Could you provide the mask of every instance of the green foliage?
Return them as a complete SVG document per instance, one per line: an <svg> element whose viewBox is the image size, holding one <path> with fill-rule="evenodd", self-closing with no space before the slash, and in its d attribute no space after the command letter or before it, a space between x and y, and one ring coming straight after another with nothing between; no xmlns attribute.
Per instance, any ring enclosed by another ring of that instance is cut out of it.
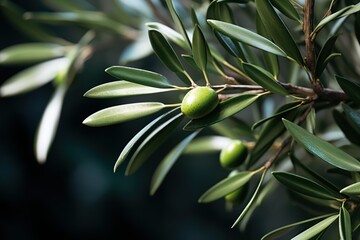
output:
<svg viewBox="0 0 360 240"><path fill-rule="evenodd" d="M172 0L165 0L162 5L148 5L153 1L148 1L145 8L151 14L138 17L117 1L113 1L114 12L77 5L69 1L50 1L65 12L27 13L21 18L23 11L7 0L1 7L8 19L24 33L42 42L16 44L0 51L0 65L33 64L4 81L0 88L0 96L5 97L27 92L52 82L55 89L41 120L35 140L35 154L40 164L45 162L56 132L66 94L85 62L92 57L96 58L96 48L102 45L111 46L106 39L123 38L130 42L119 59L137 61L153 51L166 69L151 70L151 67L111 66L104 71L119 81L103 83L90 89L83 95L90 98L121 98L131 97L133 102L101 109L87 117L83 123L90 126L103 126L133 121L146 116L158 115L130 139L114 165L114 171L129 158L125 174L133 174L149 160L157 157L157 151L174 136L186 135L165 154L156 169L150 184L150 195L155 194L178 159L183 155L196 157L200 154L215 154L218 158L221 150L232 141L243 142L247 154L235 167L234 173L216 183L201 195L198 202L206 203L225 198L246 188L239 215L232 227L240 224L241 230L261 204L267 204L267 195L276 195L277 188L287 187L291 201L311 212L308 218L276 229L264 235L262 239L274 239L283 235L295 239L351 239L359 236L360 208L359 174L360 170L360 112L359 56L353 47L359 41L354 37L358 34L360 4L352 5L347 1L320 3L310 0L303 1L281 0L229 1L224 0L196 1L191 7L185 4L180 12ZM75 44L53 36L42 28L43 24L67 25L85 28L86 32ZM201 106L200 113L188 114L187 95L200 89L208 89L215 100L207 104L207 96L200 94L196 104ZM338 235L328 236L327 231L338 220ZM307 224L307 230L294 234L289 231ZM272 221L271 217L264 217L262 221ZM321 9L325 4L329 11ZM349 63L344 65L335 61Z"/></svg>

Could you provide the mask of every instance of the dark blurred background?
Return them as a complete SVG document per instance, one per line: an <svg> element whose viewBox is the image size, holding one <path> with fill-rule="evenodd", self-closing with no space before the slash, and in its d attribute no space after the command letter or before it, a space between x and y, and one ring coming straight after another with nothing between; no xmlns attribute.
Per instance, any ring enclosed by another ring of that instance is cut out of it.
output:
<svg viewBox="0 0 360 240"><path fill-rule="evenodd" d="M279 199L269 199L270 209L259 209L249 223L249 227L244 234L230 227L244 206L237 208L232 212L226 211L225 204L222 200L209 204L198 204L196 199L214 183L227 176L228 172L219 167L217 155L182 157L172 170L157 195L149 197L149 185L152 174L163 153L178 140L167 144L134 176L124 177L124 165L114 175L113 168L116 159L124 146L152 117L110 127L92 128L82 125L82 121L90 114L107 106L129 101L129 99L101 100L87 99L82 96L91 87L114 80L104 72L105 68L118 63L119 54L126 42L119 41L115 47L96 53L85 65L83 71L78 74L66 97L56 137L49 154L47 162L43 165L39 165L34 158L33 148L35 132L43 112L54 90L52 84L22 95L0 99L0 239L175 239L257 239L267 231L289 221L281 221L280 211L286 213L287 209ZM1 14L0 19L0 49L14 44L32 41L16 30ZM76 28L54 27L52 30L73 41L77 40L82 32ZM28 11L36 11L49 10L41 1L20 1L13 1ZM21 69L26 66L0 66L0 83ZM156 68L161 70L160 62L152 55L135 64L146 69ZM280 217L279 222L263 221L261 226L257 219Z"/></svg>

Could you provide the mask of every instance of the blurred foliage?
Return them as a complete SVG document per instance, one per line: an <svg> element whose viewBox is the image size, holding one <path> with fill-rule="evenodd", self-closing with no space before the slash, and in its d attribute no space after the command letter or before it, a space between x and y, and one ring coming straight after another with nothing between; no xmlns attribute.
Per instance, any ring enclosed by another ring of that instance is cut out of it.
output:
<svg viewBox="0 0 360 240"><path fill-rule="evenodd" d="M216 0L212 1L96 1L61 1L44 0L40 5L42 10L24 10L13 1L0 1L3 18L26 37L23 42L7 40L0 54L0 66L11 72L0 88L4 109L12 109L11 102L23 109L24 120L18 121L31 133L21 134L25 138L34 134L34 156L39 164L50 160L45 166L26 164L45 174L58 173L48 165L59 164L69 171L79 171L68 183L71 195L93 206L93 202L80 194L84 183L96 202L96 190L100 191L104 211L115 212L128 204L136 208L157 199L124 194L119 203L107 205L117 199L118 183L100 169L107 168L101 160L114 158L114 148L123 147L115 164L114 171L121 169L126 161L125 176L136 172L148 161L156 168L150 183L150 195L159 192L160 203L174 210L199 194L200 188L215 184L200 196L199 203L206 203L225 198L225 209L235 213L233 227L239 227L240 233L224 229L214 234L207 224L228 225L220 204L209 204L206 209L214 209L215 215L194 226L208 226L202 231L193 226L196 216L189 217L190 227L183 228L186 220L178 217L181 212L163 214L161 208L131 211L121 220L127 223L127 218L134 219L130 224L145 229L144 235L133 238L185 238L228 239L232 234L252 239L274 239L278 237L298 239L352 239L358 237L360 192L358 184L360 167L359 158L360 116L359 109L359 46L358 21L360 4L355 1L269 0L237 1ZM234 141L242 141L246 154L239 154L243 159L229 170L222 169L218 160L220 152ZM167 230L151 218L159 215L168 221L177 221L176 232ZM3 141L11 146L14 136L11 132L14 117L6 117L6 122L1 125L9 138ZM170 171L181 156L185 159L194 159L183 169ZM111 82L107 83L97 82L105 68ZM117 127L89 130L82 123L94 127L121 124ZM106 98L106 108L101 101L83 100L82 94L90 98ZM102 226L101 231L111 235L115 233L113 228ZM130 177L119 184L131 192L134 186L126 187ZM42 200L38 204L43 207L57 202ZM42 103L43 113L41 118L33 116L41 113L37 100ZM89 221L104 213L97 209ZM18 149L28 148L30 140L26 140ZM143 231L129 231L129 235L142 234ZM236 202L233 196L238 192L242 194ZM50 216L58 218L62 213L56 212ZM96 153L99 149L106 149L106 153ZM40 125L34 129L34 118ZM77 236L76 229L67 231ZM114 137L121 143L114 146ZM50 194L60 194L52 189ZM49 102L44 103L44 94ZM82 146L81 151L73 146ZM98 227L100 222L91 222Z"/></svg>

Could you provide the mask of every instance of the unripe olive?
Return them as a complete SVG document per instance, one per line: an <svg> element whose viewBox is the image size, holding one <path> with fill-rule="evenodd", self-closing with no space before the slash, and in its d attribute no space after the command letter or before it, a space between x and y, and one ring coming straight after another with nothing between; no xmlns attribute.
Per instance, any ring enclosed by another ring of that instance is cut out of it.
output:
<svg viewBox="0 0 360 240"><path fill-rule="evenodd" d="M243 163L246 158L248 153L248 149L247 148L242 141L238 140L232 140L230 144L223 148L220 154L220 163L223 168L229 169L233 169L237 167Z"/></svg>
<svg viewBox="0 0 360 240"><path fill-rule="evenodd" d="M217 94L212 88L208 87L196 87L188 92L182 100L181 109L184 115L192 119L195 119L203 117L211 112L215 109L219 102L219 99Z"/></svg>

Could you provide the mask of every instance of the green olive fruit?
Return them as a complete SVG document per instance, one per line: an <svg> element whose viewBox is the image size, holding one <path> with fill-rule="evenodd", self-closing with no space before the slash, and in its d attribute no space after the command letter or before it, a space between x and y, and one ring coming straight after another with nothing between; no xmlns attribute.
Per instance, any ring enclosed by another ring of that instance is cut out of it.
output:
<svg viewBox="0 0 360 240"><path fill-rule="evenodd" d="M225 200L230 203L234 205L240 204L241 203L245 200L246 196L249 186L250 185L246 184L245 185L234 191L230 193L225 196Z"/></svg>
<svg viewBox="0 0 360 240"><path fill-rule="evenodd" d="M196 87L188 92L182 100L181 109L184 115L192 119L197 119L203 117L213 111L219 103L219 99L217 94L212 88L208 87Z"/></svg>
<svg viewBox="0 0 360 240"><path fill-rule="evenodd" d="M237 167L243 163L246 158L248 154L248 150L247 148L242 141L238 140L234 140L224 148L221 150L220 157L220 163L223 168L229 169L233 169Z"/></svg>

